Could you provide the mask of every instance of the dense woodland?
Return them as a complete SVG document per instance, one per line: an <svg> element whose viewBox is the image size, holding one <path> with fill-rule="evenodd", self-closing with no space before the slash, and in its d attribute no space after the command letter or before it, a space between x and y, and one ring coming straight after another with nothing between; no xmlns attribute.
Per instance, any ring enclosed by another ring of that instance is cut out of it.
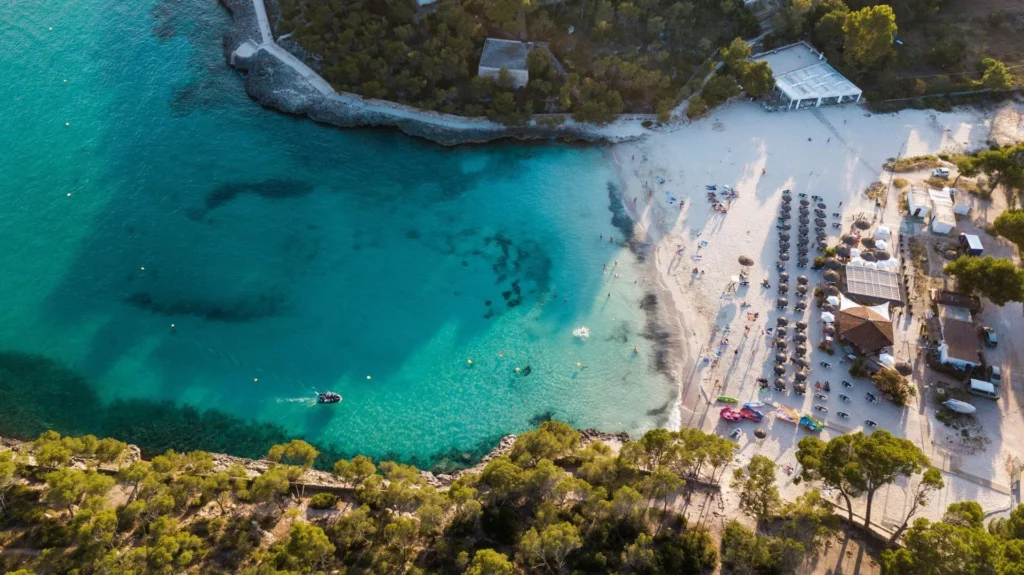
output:
<svg viewBox="0 0 1024 575"><path fill-rule="evenodd" d="M571 111L578 120L607 121L622 111L666 114L686 96L681 89L696 73L707 74L711 65L700 66L719 48L735 38L757 36L759 25L741 0L700 0L681 2L669 0L573 0L547 2L523 0L445 0L418 13L413 0L393 0L389 2L350 2L342 0L279 0L281 15L274 32L279 35L290 33L311 54L326 79L337 89L407 103L421 108L474 116L486 115L508 123L520 123L532 114ZM550 51L532 50L529 59L530 82L524 90L513 90L510 83L477 77L476 71L485 38L524 39L548 44ZM549 57L552 53L564 68L564 74Z"/></svg>
<svg viewBox="0 0 1024 575"><path fill-rule="evenodd" d="M888 574L989 573L1004 575L1024 573L1024 506L984 527L982 509L973 502L956 503L940 523L912 518L942 484L941 476L913 443L879 432L838 437L826 443L811 436L800 443L801 479L811 487L796 501L784 504L779 497L774 462L760 455L732 471L729 485L738 493L745 520L720 525L717 534L685 517L689 501L714 494L735 452L733 441L689 428L676 433L657 429L615 451L599 440L582 445L579 434L562 423L548 422L520 436L507 454L492 460L480 472L461 475L447 490L431 486L416 468L358 457L333 464L338 488L309 494L299 483L319 455L313 446L298 440L270 448L262 474L237 464L216 464L210 453L169 451L148 461L130 458L126 444L113 440L45 433L34 442L0 450L0 571L19 574L222 573L269 574L302 573L424 573L485 575L523 573L710 573L719 565L724 573L792 573L844 530L855 529L853 515L847 525L814 486L829 487L847 504L903 477L909 478L914 502L893 542L902 534L905 547L893 547L878 558Z"/></svg>
<svg viewBox="0 0 1024 575"><path fill-rule="evenodd" d="M471 116L484 116L509 124L522 124L536 114L570 112L576 120L605 123L621 112L654 113L664 122L681 102L688 101L687 114L691 119L743 92L756 98L771 91L771 70L744 60L751 50L739 44L766 31L759 47L768 49L802 39L812 42L843 73L863 87L867 98L876 101L985 89L1001 90L1018 85L1014 64L1024 63L1024 51L1017 40L1024 31L1024 7L1008 2L1005 9L973 8L972 0L763 0L748 7L742 0L447 0L419 9L413 0L354 2L343 0L280 0L275 34L289 34L309 55L308 60L339 90L401 102L425 109ZM546 46L529 53L530 83L516 90L508 79L477 78L476 71L485 38L526 39ZM560 115L542 121L562 121Z"/></svg>

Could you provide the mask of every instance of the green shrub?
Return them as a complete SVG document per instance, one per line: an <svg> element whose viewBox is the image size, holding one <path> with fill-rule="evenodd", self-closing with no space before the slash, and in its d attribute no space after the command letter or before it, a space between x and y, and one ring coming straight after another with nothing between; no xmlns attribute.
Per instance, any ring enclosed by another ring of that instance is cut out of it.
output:
<svg viewBox="0 0 1024 575"><path fill-rule="evenodd" d="M309 507L316 509L329 509L335 507L337 503L337 498L334 494L328 493L318 493L310 499Z"/></svg>

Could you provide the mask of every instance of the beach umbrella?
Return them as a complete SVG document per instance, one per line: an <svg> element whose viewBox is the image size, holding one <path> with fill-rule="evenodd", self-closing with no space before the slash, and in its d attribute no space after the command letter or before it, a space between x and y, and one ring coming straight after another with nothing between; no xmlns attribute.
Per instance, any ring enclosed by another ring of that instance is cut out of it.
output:
<svg viewBox="0 0 1024 575"><path fill-rule="evenodd" d="M775 361L778 363L784 363L788 360L786 354L782 353L777 353L775 357Z"/></svg>
<svg viewBox="0 0 1024 575"><path fill-rule="evenodd" d="M788 283L780 283L778 286L778 290L780 293L784 293L788 292L789 288Z"/></svg>
<svg viewBox="0 0 1024 575"><path fill-rule="evenodd" d="M802 254L800 258L799 256L798 263L802 265L806 265L807 264L809 260Z"/></svg>
<svg viewBox="0 0 1024 575"><path fill-rule="evenodd" d="M806 371L802 370L795 373L794 378L798 381L802 382L807 380L807 375Z"/></svg>
<svg viewBox="0 0 1024 575"><path fill-rule="evenodd" d="M888 252L883 250L878 250L873 253L877 261L885 261L890 259L892 255Z"/></svg>
<svg viewBox="0 0 1024 575"><path fill-rule="evenodd" d="M827 217L827 213L822 209L821 210L820 208L815 210L815 213L817 217L823 218Z"/></svg>
<svg viewBox="0 0 1024 575"><path fill-rule="evenodd" d="M827 303L833 305L839 305L840 301L838 297L836 296L829 296L825 299Z"/></svg>
<svg viewBox="0 0 1024 575"><path fill-rule="evenodd" d="M786 327L784 326L778 326L776 332L779 337L783 337L787 335L788 332Z"/></svg>
<svg viewBox="0 0 1024 575"><path fill-rule="evenodd" d="M821 309L824 311L830 312L834 310L834 306L833 305L826 302L821 305Z"/></svg>
<svg viewBox="0 0 1024 575"><path fill-rule="evenodd" d="M783 204L779 209L781 214L782 213L789 213L791 210L791 206L788 204Z"/></svg>
<svg viewBox="0 0 1024 575"><path fill-rule="evenodd" d="M797 279L798 284L803 285L804 285L808 284L809 280L809 278L805 275L799 275Z"/></svg>
<svg viewBox="0 0 1024 575"><path fill-rule="evenodd" d="M799 209L799 213L802 215L809 215L810 211L807 207L802 207Z"/></svg>
<svg viewBox="0 0 1024 575"><path fill-rule="evenodd" d="M818 241L817 245L818 249L823 251L828 248L827 247L827 243L824 241Z"/></svg>
<svg viewBox="0 0 1024 575"><path fill-rule="evenodd" d="M808 255L809 251L806 244L805 244L798 246L798 255L802 257Z"/></svg>
<svg viewBox="0 0 1024 575"><path fill-rule="evenodd" d="M862 230L866 230L870 228L871 224L866 220L862 219L855 220L854 226Z"/></svg>
<svg viewBox="0 0 1024 575"><path fill-rule="evenodd" d="M807 340L807 336L806 334L801 332L802 333L797 333L795 336L795 340L801 343L806 342Z"/></svg>
<svg viewBox="0 0 1024 575"><path fill-rule="evenodd" d="M785 373L785 367L782 365L776 365L774 369L775 373L781 375ZM776 380L776 385L780 380L781 382L781 378Z"/></svg>
<svg viewBox="0 0 1024 575"><path fill-rule="evenodd" d="M816 229L816 235L819 240L825 240L827 237L827 233L822 229Z"/></svg>
<svg viewBox="0 0 1024 575"><path fill-rule="evenodd" d="M785 231L787 231L791 229L791 224L787 223L789 222L785 222L781 224L781 229Z"/></svg>
<svg viewBox="0 0 1024 575"><path fill-rule="evenodd" d="M785 251L789 249L790 245L791 244L787 241L783 241L785 240L779 242L779 250L781 251Z"/></svg>
<svg viewBox="0 0 1024 575"><path fill-rule="evenodd" d="M825 294L830 295L839 295L840 291L837 287L833 285L829 285L824 288L824 290Z"/></svg>
<svg viewBox="0 0 1024 575"><path fill-rule="evenodd" d="M784 298L779 298L777 301L777 306L781 308L784 308L788 306L788 299L783 297Z"/></svg>
<svg viewBox="0 0 1024 575"><path fill-rule="evenodd" d="M779 279L784 282L789 280L789 276L788 272L783 271L779 273Z"/></svg>
<svg viewBox="0 0 1024 575"><path fill-rule="evenodd" d="M826 281L833 282L837 281L839 276L835 270L828 270L824 272L823 276Z"/></svg>
<svg viewBox="0 0 1024 575"><path fill-rule="evenodd" d="M765 430L759 428L755 430L754 434L758 439L762 439L766 438L766 434Z"/></svg>
<svg viewBox="0 0 1024 575"><path fill-rule="evenodd" d="M743 255L745 256L740 256L738 260L741 265L746 266L750 266L754 264L754 262L750 257Z"/></svg>
<svg viewBox="0 0 1024 575"><path fill-rule="evenodd" d="M857 237L851 234L846 234L842 236L842 242L849 246L855 246L860 241Z"/></svg>
<svg viewBox="0 0 1024 575"><path fill-rule="evenodd" d="M802 198L800 201L800 205L803 206L807 206L811 203L805 198Z"/></svg>
<svg viewBox="0 0 1024 575"><path fill-rule="evenodd" d="M786 241L790 239L790 234L785 232L780 232L779 237L780 240Z"/></svg>
<svg viewBox="0 0 1024 575"><path fill-rule="evenodd" d="M796 353L802 356L807 354L808 349L806 345L802 344L796 346Z"/></svg>
<svg viewBox="0 0 1024 575"><path fill-rule="evenodd" d="M861 254L861 258L865 261L868 262L872 262L876 261L876 259L874 253L869 251L866 251Z"/></svg>
<svg viewBox="0 0 1024 575"><path fill-rule="evenodd" d="M786 340L782 338L780 338L775 340L776 347L779 349L784 349L786 346Z"/></svg>
<svg viewBox="0 0 1024 575"><path fill-rule="evenodd" d="M802 224L807 224L809 223L809 219L806 215L801 215L798 221Z"/></svg>
<svg viewBox="0 0 1024 575"><path fill-rule="evenodd" d="M792 361L797 365L801 367L805 367L807 364L807 360L801 357L794 357Z"/></svg>
<svg viewBox="0 0 1024 575"><path fill-rule="evenodd" d="M797 293L803 295L804 293L805 295L808 290L808 286L806 285L799 285L796 289Z"/></svg>
<svg viewBox="0 0 1024 575"><path fill-rule="evenodd" d="M824 329L824 333L829 336L834 336L835 334L835 328L831 325L827 325Z"/></svg>
<svg viewBox="0 0 1024 575"><path fill-rule="evenodd" d="M861 246L865 248L871 248L875 247L875 243L873 239L871 238L861 238Z"/></svg>
<svg viewBox="0 0 1024 575"><path fill-rule="evenodd" d="M826 204L822 202L818 202L817 204L817 208L821 210L823 210L827 208Z"/></svg>
<svg viewBox="0 0 1024 575"><path fill-rule="evenodd" d="M788 252L781 252L779 255L779 259L782 261L789 261L790 258Z"/></svg>
<svg viewBox="0 0 1024 575"><path fill-rule="evenodd" d="M802 236L807 236L809 233L809 228L806 224L801 224L798 229L799 234Z"/></svg>
<svg viewBox="0 0 1024 575"><path fill-rule="evenodd" d="M816 218L815 223L817 227L816 229L822 229L824 228L826 224L825 220L821 219L817 219Z"/></svg>
<svg viewBox="0 0 1024 575"><path fill-rule="evenodd" d="M835 317L832 313L828 312L822 312L821 317L822 321L826 323L831 323L835 322Z"/></svg>
<svg viewBox="0 0 1024 575"><path fill-rule="evenodd" d="M782 203L785 204L789 204L791 201L791 197L787 194L783 193L785 194L782 197Z"/></svg>
<svg viewBox="0 0 1024 575"><path fill-rule="evenodd" d="M900 362L896 364L895 368L901 375L908 376L912 374L912 367L908 363L904 362Z"/></svg>
<svg viewBox="0 0 1024 575"><path fill-rule="evenodd" d="M806 237L801 237L797 243L798 246L804 246L808 245L809 241Z"/></svg>
<svg viewBox="0 0 1024 575"><path fill-rule="evenodd" d="M803 312L806 308L806 304L803 302L799 302L795 305L794 310L796 312Z"/></svg>
<svg viewBox="0 0 1024 575"><path fill-rule="evenodd" d="M824 266L829 269L834 270L838 269L842 265L833 257L826 257L824 261Z"/></svg>
<svg viewBox="0 0 1024 575"><path fill-rule="evenodd" d="M846 257L850 256L850 248L845 245L841 245L836 248L836 254L843 257Z"/></svg>
<svg viewBox="0 0 1024 575"><path fill-rule="evenodd" d="M786 383L784 379L782 378L776 378L773 384L777 387L775 388L785 389ZM785 368L783 367L782 373L784 373L785 372ZM781 366L777 366L776 369L779 367Z"/></svg>
<svg viewBox="0 0 1024 575"><path fill-rule="evenodd" d="M789 323L787 318L783 316L779 316L776 321L777 325L780 326L785 326Z"/></svg>
<svg viewBox="0 0 1024 575"><path fill-rule="evenodd" d="M799 330L803 330L807 329L808 325L806 322L802 321L798 321L796 324L796 328Z"/></svg>

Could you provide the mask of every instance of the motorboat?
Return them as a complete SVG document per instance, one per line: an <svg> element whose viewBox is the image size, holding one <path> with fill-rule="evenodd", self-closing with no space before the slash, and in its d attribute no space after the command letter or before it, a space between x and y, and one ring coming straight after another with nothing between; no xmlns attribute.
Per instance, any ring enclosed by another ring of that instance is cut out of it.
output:
<svg viewBox="0 0 1024 575"><path fill-rule="evenodd" d="M976 413L976 408L971 404L955 399L949 399L942 404L956 413L971 414Z"/></svg>
<svg viewBox="0 0 1024 575"><path fill-rule="evenodd" d="M589 329L585 326L581 326L572 332L574 336L580 339L584 340L589 338L590 334Z"/></svg>
<svg viewBox="0 0 1024 575"><path fill-rule="evenodd" d="M342 401L342 397L338 394L333 392L327 391L329 392L317 393L317 403L322 404L331 404L338 403Z"/></svg>

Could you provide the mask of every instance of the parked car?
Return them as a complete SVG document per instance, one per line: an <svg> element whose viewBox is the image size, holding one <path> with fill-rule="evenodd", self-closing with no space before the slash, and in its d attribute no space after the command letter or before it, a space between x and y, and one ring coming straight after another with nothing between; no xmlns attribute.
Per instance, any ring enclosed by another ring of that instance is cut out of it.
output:
<svg viewBox="0 0 1024 575"><path fill-rule="evenodd" d="M991 370L989 378L989 381L995 385L1001 385L1001 368L998 366L991 366Z"/></svg>
<svg viewBox="0 0 1024 575"><path fill-rule="evenodd" d="M995 332L991 327L983 326L983 334L985 345L988 347L996 347L998 343L997 337Z"/></svg>
<svg viewBox="0 0 1024 575"><path fill-rule="evenodd" d="M950 170L944 167L940 167L933 170L931 174L932 177L940 178L944 179L948 179L950 175Z"/></svg>

